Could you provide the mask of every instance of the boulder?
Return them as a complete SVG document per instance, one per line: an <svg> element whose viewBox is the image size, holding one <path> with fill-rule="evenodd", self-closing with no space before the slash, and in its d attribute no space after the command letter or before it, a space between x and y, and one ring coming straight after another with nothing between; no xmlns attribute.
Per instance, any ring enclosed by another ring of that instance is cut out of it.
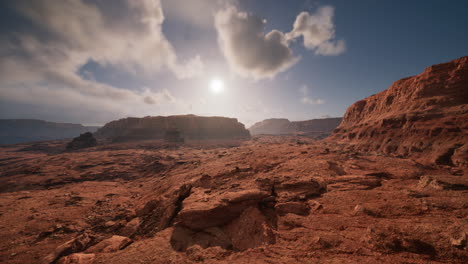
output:
<svg viewBox="0 0 468 264"><path fill-rule="evenodd" d="M179 213L177 219L180 224L189 228L197 230L200 230L215 226L219 226L228 223L238 216L248 207L257 204L270 195L270 194L264 191L254 189L235 192L228 192L221 194L206 193L198 190L183 201L183 208Z"/></svg>
<svg viewBox="0 0 468 264"><path fill-rule="evenodd" d="M137 218L134 218L130 221L122 228L119 230L118 234L124 236L131 237L137 232L139 227L141 223L140 218L136 217Z"/></svg>
<svg viewBox="0 0 468 264"><path fill-rule="evenodd" d="M75 138L70 142L68 143L66 148L69 150L75 150L92 147L97 146L97 140L94 138L92 133L88 132L86 132Z"/></svg>
<svg viewBox="0 0 468 264"><path fill-rule="evenodd" d="M89 248L84 252L88 253L104 253L115 252L123 249L129 245L134 241L130 239L131 238L115 235L113 235L113 236L107 239L103 240L97 244Z"/></svg>
<svg viewBox="0 0 468 264"><path fill-rule="evenodd" d="M95 237L89 234L85 233L61 245L55 249L55 251L47 255L44 259L44 263L55 263L60 257L83 251L89 247L93 242L95 238Z"/></svg>
<svg viewBox="0 0 468 264"><path fill-rule="evenodd" d="M171 244L176 251L184 251L188 248L194 245L199 245L203 248L218 246L225 249L243 250L267 244L271 244L275 242L275 235L273 230L276 228L276 216L270 212L272 209L266 206L271 197L271 193L256 189L251 189L236 191L206 193L201 189L194 189L192 194L188 198L183 201L183 206L176 219L176 223L171 238Z"/></svg>
<svg viewBox="0 0 468 264"><path fill-rule="evenodd" d="M467 247L468 241L468 232L461 232L463 233L458 233L451 236L450 239L450 244L454 247L462 249Z"/></svg>

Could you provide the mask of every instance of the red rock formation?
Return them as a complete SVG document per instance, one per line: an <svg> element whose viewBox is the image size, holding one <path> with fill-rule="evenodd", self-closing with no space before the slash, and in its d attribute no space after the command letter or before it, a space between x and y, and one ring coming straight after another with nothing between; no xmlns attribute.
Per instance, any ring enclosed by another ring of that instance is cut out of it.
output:
<svg viewBox="0 0 468 264"><path fill-rule="evenodd" d="M288 134L293 132L293 131L290 126L291 122L287 119L279 118L274 118L270 119L267 119L256 123L249 128L249 130L252 135L261 134Z"/></svg>
<svg viewBox="0 0 468 264"><path fill-rule="evenodd" d="M188 139L245 139L250 137L248 130L246 130L243 124L239 122L235 118L217 117L204 117L192 115L180 115L176 116L170 116L166 117L162 116L138 118L126 118L110 122L96 132L95 136L99 138L103 138L115 141L145 140L150 139L163 139L167 131L175 129L179 130L182 137Z"/></svg>
<svg viewBox="0 0 468 264"><path fill-rule="evenodd" d="M331 118L315 119L303 121L295 121L291 122L291 125L295 131L299 133L320 132L329 132L333 131L341 122L342 120L341 116L336 118Z"/></svg>
<svg viewBox="0 0 468 264"><path fill-rule="evenodd" d="M379 151L387 154L418 157L427 162L433 162L444 165L460 165L467 164L468 140L468 57L463 57L450 62L431 66L419 75L402 79L392 84L388 89L359 101L349 107L340 126L335 131L329 140L351 143L360 151Z"/></svg>
<svg viewBox="0 0 468 264"><path fill-rule="evenodd" d="M256 123L248 129L253 135L260 134L291 134L298 133L302 134L309 133L329 133L339 125L342 119L343 118L326 118L322 119L315 119L303 121L294 121L292 122L287 119L267 119Z"/></svg>

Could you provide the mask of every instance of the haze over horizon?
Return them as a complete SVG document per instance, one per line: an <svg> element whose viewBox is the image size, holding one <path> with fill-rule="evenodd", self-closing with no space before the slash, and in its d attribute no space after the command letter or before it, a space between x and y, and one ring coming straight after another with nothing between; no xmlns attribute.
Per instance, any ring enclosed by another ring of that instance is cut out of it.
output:
<svg viewBox="0 0 468 264"><path fill-rule="evenodd" d="M468 35L462 32L468 24L468 1L357 1L281 1L272 5L270 1L182 0L105 1L101 0L56 1L40 0L9 0L0 2L0 57L0 118L32 118L58 122L90 124L102 124L118 118L186 114L235 117L247 126L267 118L285 118L296 120L342 116L349 105L356 101L386 89L393 81L420 73L428 66L468 55Z"/></svg>

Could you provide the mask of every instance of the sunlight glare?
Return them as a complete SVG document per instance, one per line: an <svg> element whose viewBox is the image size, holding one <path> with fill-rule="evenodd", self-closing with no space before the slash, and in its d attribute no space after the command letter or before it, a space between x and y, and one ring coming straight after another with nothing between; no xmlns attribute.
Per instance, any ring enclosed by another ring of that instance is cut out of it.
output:
<svg viewBox="0 0 468 264"><path fill-rule="evenodd" d="M215 78L211 80L210 87L212 92L215 93L220 93L222 92L224 88L224 84L222 80Z"/></svg>

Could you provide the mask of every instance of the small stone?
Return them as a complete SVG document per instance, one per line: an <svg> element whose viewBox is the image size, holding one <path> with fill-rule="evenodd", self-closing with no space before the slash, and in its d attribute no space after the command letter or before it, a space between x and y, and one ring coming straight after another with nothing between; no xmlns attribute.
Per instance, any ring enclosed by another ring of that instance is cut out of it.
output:
<svg viewBox="0 0 468 264"><path fill-rule="evenodd" d="M107 227L110 227L115 226L116 222L112 221L108 221L104 224L106 228Z"/></svg>
<svg viewBox="0 0 468 264"><path fill-rule="evenodd" d="M132 235L136 233L141 223L140 219L137 217L128 222L120 231L119 234L123 236L131 237Z"/></svg>
<svg viewBox="0 0 468 264"><path fill-rule="evenodd" d="M376 214L370 210L359 204L354 207L354 215L368 215L373 216Z"/></svg>
<svg viewBox="0 0 468 264"><path fill-rule="evenodd" d="M453 236L450 238L450 242L453 247L460 248L464 248L467 246L468 236L466 232L464 232L464 233Z"/></svg>

